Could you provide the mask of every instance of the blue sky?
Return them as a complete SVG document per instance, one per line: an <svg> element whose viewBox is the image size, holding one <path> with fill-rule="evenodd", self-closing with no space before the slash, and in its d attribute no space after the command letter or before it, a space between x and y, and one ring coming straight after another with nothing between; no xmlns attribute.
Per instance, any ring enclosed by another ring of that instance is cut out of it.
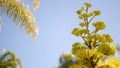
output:
<svg viewBox="0 0 120 68"><path fill-rule="evenodd" d="M100 17L95 18L95 20L101 20L105 22L107 26L105 30L100 32L103 33L108 33L113 37L114 41L114 43L120 43L120 26L119 22L120 18L120 11L119 7L120 5L120 1L118 0L95 0L41 0L39 8L36 13L34 13L36 20L37 23L39 27L39 34L36 40L34 41L28 36L24 30L22 30L17 26L14 23L9 17L6 17L3 13L2 16L2 30L0 33L0 50L3 48L10 50L16 53L16 54L23 62L23 64L24 68L51 68L59 64L59 58L62 53L67 53L71 51L72 44L79 41L82 42L82 40L72 35L71 32L74 27L78 27L78 25L80 21L78 18L78 15L76 14L76 10L80 9L83 6L84 2L88 2L92 3L93 7L92 6L91 11L94 9L100 9L102 13ZM31 5L29 6L32 7L33 1L31 0L25 2Z"/></svg>

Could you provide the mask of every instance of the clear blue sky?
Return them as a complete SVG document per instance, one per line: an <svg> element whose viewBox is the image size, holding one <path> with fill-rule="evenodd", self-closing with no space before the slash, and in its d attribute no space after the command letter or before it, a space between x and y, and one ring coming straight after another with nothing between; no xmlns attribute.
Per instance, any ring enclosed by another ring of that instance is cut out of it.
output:
<svg viewBox="0 0 120 68"><path fill-rule="evenodd" d="M71 34L71 32L74 27L78 27L78 25L80 21L76 13L76 10L80 9L83 5L84 2L89 2L93 4L93 6L91 10L96 9L100 9L102 13L101 16L98 17L94 20L101 20L105 21L107 26L106 30L102 31L102 33L108 33L113 36L114 42L115 43L120 43L120 21L119 23L120 17L120 0L41 0L39 8L36 13L34 13L36 20L40 30L36 41L34 41L28 36L24 30L19 29L14 23L14 22L3 14L2 15L3 20L2 23L2 30L0 33L0 50L3 48L10 50L16 53L17 56L23 61L24 67L25 68L51 68L59 64L59 56L63 53L72 51L71 50L71 48L73 43L79 41L83 41L79 38L75 37ZM27 1L25 2L32 6L33 0L29 0L29 2Z"/></svg>

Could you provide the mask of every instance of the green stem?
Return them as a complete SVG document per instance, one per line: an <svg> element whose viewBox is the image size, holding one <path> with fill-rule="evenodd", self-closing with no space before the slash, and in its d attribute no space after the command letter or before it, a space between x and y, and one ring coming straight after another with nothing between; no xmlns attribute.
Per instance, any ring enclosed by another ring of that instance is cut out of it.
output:
<svg viewBox="0 0 120 68"><path fill-rule="evenodd" d="M95 15L87 22L89 23L93 20L96 15Z"/></svg>

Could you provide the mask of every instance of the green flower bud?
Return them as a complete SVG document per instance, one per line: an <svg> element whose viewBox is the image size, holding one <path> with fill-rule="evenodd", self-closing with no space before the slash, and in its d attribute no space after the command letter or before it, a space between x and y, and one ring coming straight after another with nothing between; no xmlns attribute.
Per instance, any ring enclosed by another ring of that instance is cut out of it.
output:
<svg viewBox="0 0 120 68"><path fill-rule="evenodd" d="M104 38L105 36L106 42L112 43L110 42L113 42L113 40L109 34L103 34Z"/></svg>
<svg viewBox="0 0 120 68"><path fill-rule="evenodd" d="M82 44L78 42L74 43L72 46L75 48L79 48Z"/></svg>
<svg viewBox="0 0 120 68"><path fill-rule="evenodd" d="M85 6L89 8L93 6L89 3L87 2L83 3L85 4Z"/></svg>
<svg viewBox="0 0 120 68"><path fill-rule="evenodd" d="M102 38L101 42L104 43L106 42L106 38L103 36L101 36Z"/></svg>
<svg viewBox="0 0 120 68"><path fill-rule="evenodd" d="M95 10L92 12L96 15L94 16L99 16L101 14L100 10Z"/></svg>
<svg viewBox="0 0 120 68"><path fill-rule="evenodd" d="M82 15L79 15L79 18L82 19L83 19Z"/></svg>
<svg viewBox="0 0 120 68"><path fill-rule="evenodd" d="M82 11L82 9L78 10L75 12L80 15Z"/></svg>
<svg viewBox="0 0 120 68"><path fill-rule="evenodd" d="M104 22L102 21L99 21L95 22L92 24L96 29L97 30L101 30L105 29L106 26Z"/></svg>
<svg viewBox="0 0 120 68"><path fill-rule="evenodd" d="M78 25L82 27L86 26L87 25L83 22L82 22Z"/></svg>
<svg viewBox="0 0 120 68"><path fill-rule="evenodd" d="M79 52L85 51L86 49L86 47L81 44L82 43L77 42L73 44L72 47L72 54L76 55L80 53Z"/></svg>
<svg viewBox="0 0 120 68"><path fill-rule="evenodd" d="M84 14L80 14L85 18L88 18L89 14L88 16L88 13L82 13Z"/></svg>
<svg viewBox="0 0 120 68"><path fill-rule="evenodd" d="M87 29L81 29L82 34L89 34L89 30Z"/></svg>
<svg viewBox="0 0 120 68"><path fill-rule="evenodd" d="M79 32L79 28L74 28L72 32L72 34L76 36L80 36Z"/></svg>
<svg viewBox="0 0 120 68"><path fill-rule="evenodd" d="M84 29L74 28L72 32L73 35L78 36L82 36L84 34L89 34L89 30L88 29Z"/></svg>
<svg viewBox="0 0 120 68"><path fill-rule="evenodd" d="M115 50L114 46L113 46L108 43L104 43L102 44L98 47L98 51L104 54L105 55L109 56L113 56L115 54Z"/></svg>
<svg viewBox="0 0 120 68"><path fill-rule="evenodd" d="M95 34L95 39L97 39L100 43L102 40L102 38L100 34Z"/></svg>

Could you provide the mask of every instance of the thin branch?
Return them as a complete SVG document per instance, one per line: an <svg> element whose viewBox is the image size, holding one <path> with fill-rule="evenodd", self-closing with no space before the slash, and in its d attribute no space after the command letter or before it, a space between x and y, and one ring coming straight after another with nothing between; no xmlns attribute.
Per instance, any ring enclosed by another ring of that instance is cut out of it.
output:
<svg viewBox="0 0 120 68"><path fill-rule="evenodd" d="M91 47L85 38L85 37L82 36L82 38L88 47L91 49Z"/></svg>
<svg viewBox="0 0 120 68"><path fill-rule="evenodd" d="M89 20L88 24L89 23L93 20L96 15L95 15Z"/></svg>

